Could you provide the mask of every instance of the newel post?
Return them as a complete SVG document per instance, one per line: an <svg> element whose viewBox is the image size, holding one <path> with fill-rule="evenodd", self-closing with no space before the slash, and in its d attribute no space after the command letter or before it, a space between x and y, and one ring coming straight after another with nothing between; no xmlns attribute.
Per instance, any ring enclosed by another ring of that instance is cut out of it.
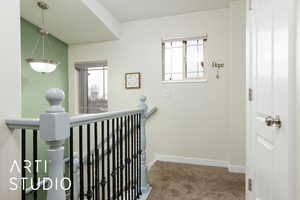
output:
<svg viewBox="0 0 300 200"><path fill-rule="evenodd" d="M64 176L64 145L65 141L70 135L70 119L68 115L64 110L64 108L60 105L63 103L65 96L64 92L61 89L53 88L47 90L45 97L50 105L45 114L40 115L40 134L42 139L47 143L48 147L48 177L52 180L53 184L50 188L47 193L47 200L66 200L66 193L63 186ZM57 185L55 184L57 181Z"/></svg>
<svg viewBox="0 0 300 200"><path fill-rule="evenodd" d="M142 193L145 194L149 192L150 188L148 174L148 168L146 162L146 115L148 108L148 107L145 102L147 98L144 96L140 96L140 99L139 108L143 109L144 111L141 116L141 148L142 152L141 157L141 181Z"/></svg>

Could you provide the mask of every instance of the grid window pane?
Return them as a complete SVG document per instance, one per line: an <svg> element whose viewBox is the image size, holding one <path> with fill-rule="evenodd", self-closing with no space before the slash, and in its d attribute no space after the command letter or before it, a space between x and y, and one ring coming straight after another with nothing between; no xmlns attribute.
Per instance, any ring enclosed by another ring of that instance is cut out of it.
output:
<svg viewBox="0 0 300 200"><path fill-rule="evenodd" d="M164 62L165 70L164 68L165 76L165 80L182 80L183 78L183 45L182 41L178 42L166 42L164 46L165 47L164 52Z"/></svg>
<svg viewBox="0 0 300 200"><path fill-rule="evenodd" d="M172 80L172 78L171 73L165 73L164 78L164 80Z"/></svg>
<svg viewBox="0 0 300 200"><path fill-rule="evenodd" d="M165 49L165 73L170 73L171 75L172 71L172 49Z"/></svg>
<svg viewBox="0 0 300 200"><path fill-rule="evenodd" d="M170 43L172 43L172 48L177 48L175 47L182 48L183 46L183 42L181 41L175 41Z"/></svg>
<svg viewBox="0 0 300 200"><path fill-rule="evenodd" d="M182 68L183 62L183 49L182 47L180 48L173 48L172 51L172 73L183 73L183 66Z"/></svg>
<svg viewBox="0 0 300 200"><path fill-rule="evenodd" d="M205 77L204 60L204 40L202 39L195 40L179 41L165 42L163 48L164 46L164 80L175 80L196 79L201 79Z"/></svg>
<svg viewBox="0 0 300 200"><path fill-rule="evenodd" d="M191 40L187 42L187 78L199 78L203 77L204 73L204 68L203 64L204 60L204 56L203 40Z"/></svg>
<svg viewBox="0 0 300 200"><path fill-rule="evenodd" d="M165 42L165 48L168 49L166 48L171 48L172 47L172 43L170 42Z"/></svg>

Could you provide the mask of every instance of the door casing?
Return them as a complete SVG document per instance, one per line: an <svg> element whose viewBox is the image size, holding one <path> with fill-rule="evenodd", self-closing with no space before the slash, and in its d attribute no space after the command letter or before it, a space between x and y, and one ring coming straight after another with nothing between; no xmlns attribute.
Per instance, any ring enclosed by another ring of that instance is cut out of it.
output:
<svg viewBox="0 0 300 200"><path fill-rule="evenodd" d="M296 56L297 26L297 0L276 0L279 1L284 1L290 4L289 38L289 66L288 97L288 123L288 131L289 129L288 144L289 148L288 151L289 157L287 165L289 166L289 170L287 175L289 179L289 185L287 193L290 194L288 200L296 200L296 62L297 54ZM255 191L254 168L255 164L254 160L253 145L255 134L252 134L254 129L254 114L253 103L248 98L248 89L253 87L253 80L255 72L251 65L252 65L253 53L251 52L253 47L251 42L253 38L252 31L252 10L255 9L252 5L252 0L247 0L246 13L247 18L246 25L246 89L247 87L246 93L247 97L246 108L246 183L248 183L248 179L252 179L252 191L249 191L248 184L246 184L246 200L255 200Z"/></svg>

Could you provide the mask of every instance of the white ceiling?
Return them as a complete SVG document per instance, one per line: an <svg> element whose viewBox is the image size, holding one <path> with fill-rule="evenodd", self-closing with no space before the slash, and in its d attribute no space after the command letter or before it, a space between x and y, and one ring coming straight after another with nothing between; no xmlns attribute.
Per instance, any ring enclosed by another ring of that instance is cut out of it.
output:
<svg viewBox="0 0 300 200"><path fill-rule="evenodd" d="M124 22L135 20L150 18L181 14L191 12L207 10L212 9L226 8L232 0L97 0L101 3L116 17L119 21Z"/></svg>
<svg viewBox="0 0 300 200"><path fill-rule="evenodd" d="M227 7L232 0L42 0L49 4L50 9L45 12L46 30L56 37L69 44L108 41L118 39L121 32L121 26L120 22L125 22L135 20L157 17L167 16L181 14L191 12L223 8ZM41 27L41 12L36 4L38 0L21 0L21 16L32 23Z"/></svg>
<svg viewBox="0 0 300 200"><path fill-rule="evenodd" d="M117 39L117 35L112 28L106 25L105 22L109 16L109 12L106 16L105 20L99 18L96 13L88 7L94 7L91 9L100 8L101 9L101 5L96 5L92 3L100 4L95 0L95 2L91 1L73 0L43 0L49 4L50 8L49 10L45 11L45 16L46 30L56 37L69 44L80 43L95 42L111 40ZM38 26L41 27L41 13L40 9L36 6L37 0L21 0L21 16L25 19ZM89 2L91 2L92 6L88 5ZM106 11L101 10L103 14Z"/></svg>

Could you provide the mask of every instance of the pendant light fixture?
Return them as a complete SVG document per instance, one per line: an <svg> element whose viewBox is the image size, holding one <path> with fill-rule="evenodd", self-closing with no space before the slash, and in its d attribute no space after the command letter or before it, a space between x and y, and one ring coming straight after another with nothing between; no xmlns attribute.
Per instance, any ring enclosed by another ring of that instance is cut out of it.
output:
<svg viewBox="0 0 300 200"><path fill-rule="evenodd" d="M33 70L37 72L44 73L48 73L53 72L56 68L58 64L58 63L50 59L45 56L45 44L48 34L48 33L45 28L44 15L44 11L48 9L49 9L49 5L47 3L40 1L37 4L40 9L41 9L42 23L42 28L40 31L41 37L39 38L38 39L32 52L32 54L30 58L26 59L26 60L30 65ZM34 57L34 53L35 53L37 48L39 45L41 38L42 40L42 57Z"/></svg>

